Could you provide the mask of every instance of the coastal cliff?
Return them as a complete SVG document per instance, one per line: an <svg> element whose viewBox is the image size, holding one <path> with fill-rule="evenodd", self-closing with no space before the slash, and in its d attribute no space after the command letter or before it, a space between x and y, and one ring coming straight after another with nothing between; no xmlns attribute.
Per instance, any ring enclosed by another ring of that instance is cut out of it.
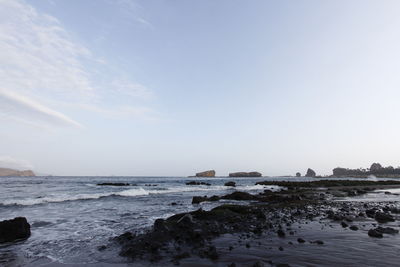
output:
<svg viewBox="0 0 400 267"><path fill-rule="evenodd" d="M0 176L35 176L34 172L31 170L26 170L20 171L12 169L6 168L0 168Z"/></svg>

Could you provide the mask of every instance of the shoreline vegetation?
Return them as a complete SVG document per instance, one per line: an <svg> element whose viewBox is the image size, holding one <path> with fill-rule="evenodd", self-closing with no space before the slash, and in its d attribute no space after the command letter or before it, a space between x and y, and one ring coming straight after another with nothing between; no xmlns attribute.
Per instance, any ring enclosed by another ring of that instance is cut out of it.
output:
<svg viewBox="0 0 400 267"><path fill-rule="evenodd" d="M121 248L120 255L127 258L131 262L148 262L161 265L184 265L203 260L205 265L224 263L228 266L236 266L234 260L226 262L229 253L249 249L256 240L261 245L267 246L272 244L274 239L282 240L289 236L297 240L296 244L308 243L312 245L311 249L318 253L316 246L325 246L325 240L308 237L306 232L299 235L294 225L305 225L317 222L321 225L327 225L346 230L356 231L360 230L360 234L372 238L380 238L397 234L400 230L384 225L397 219L400 213L399 203L380 203L376 202L362 203L349 200L345 201L331 201L335 197L353 197L362 195L372 192L377 189L400 188L400 181L381 181L326 180L306 182L282 182L266 181L255 183L261 185L283 186L283 190L277 192L268 190L258 194L237 191L223 196L194 196L192 202L194 211L176 214L166 219L159 219L155 220L153 227L144 232L127 232L115 238L110 244L99 247L99 251L106 250L115 243ZM208 211L202 209L199 204L205 201L221 201L238 201L234 204L222 204ZM276 248L279 252L285 249L295 249L294 242L290 241L287 248L280 246ZM291 266L284 262L268 262L273 266ZM262 262L255 261L253 266L264 266ZM221 238L229 241L220 242Z"/></svg>

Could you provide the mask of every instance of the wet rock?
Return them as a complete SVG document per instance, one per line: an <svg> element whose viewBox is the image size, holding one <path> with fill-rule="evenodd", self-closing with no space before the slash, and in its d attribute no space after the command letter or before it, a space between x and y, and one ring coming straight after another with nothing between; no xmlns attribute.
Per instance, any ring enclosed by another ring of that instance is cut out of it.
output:
<svg viewBox="0 0 400 267"><path fill-rule="evenodd" d="M228 181L230 182L226 182L224 185L224 186L228 186L235 187L236 185L236 183L232 181Z"/></svg>
<svg viewBox="0 0 400 267"><path fill-rule="evenodd" d="M297 172L296 175L296 177L301 177L301 173L299 172Z"/></svg>
<svg viewBox="0 0 400 267"><path fill-rule="evenodd" d="M26 239L31 235L30 226L30 225L25 217L17 217L11 220L5 220L0 222L0 243L9 242L21 239Z"/></svg>
<svg viewBox="0 0 400 267"><path fill-rule="evenodd" d="M279 248L280 251L283 251L284 249L281 245Z"/></svg>
<svg viewBox="0 0 400 267"><path fill-rule="evenodd" d="M324 243L324 242L320 240L315 240L317 241L311 241L310 243L314 244L323 245Z"/></svg>
<svg viewBox="0 0 400 267"><path fill-rule="evenodd" d="M263 262L259 261L255 262L252 266L253 267L264 267L265 266Z"/></svg>
<svg viewBox="0 0 400 267"><path fill-rule="evenodd" d="M375 231L386 234L395 234L399 233L399 230L393 229L395 228L387 227L379 227L375 229Z"/></svg>
<svg viewBox="0 0 400 267"><path fill-rule="evenodd" d="M202 197L203 196L194 196L192 199L192 204L198 204L200 203L208 200L206 196Z"/></svg>
<svg viewBox="0 0 400 267"><path fill-rule="evenodd" d="M301 238L299 238L297 239L298 243L305 243L305 240Z"/></svg>
<svg viewBox="0 0 400 267"><path fill-rule="evenodd" d="M353 225L348 228L354 231L357 231L359 228L357 226Z"/></svg>
<svg viewBox="0 0 400 267"><path fill-rule="evenodd" d="M96 185L101 186L130 186L130 184L128 183L111 183L108 182L104 183L99 183Z"/></svg>
<svg viewBox="0 0 400 267"><path fill-rule="evenodd" d="M153 226L154 231L159 232L164 232L168 231L168 227L166 226L165 221L164 219L156 219Z"/></svg>
<svg viewBox="0 0 400 267"><path fill-rule="evenodd" d="M204 182L193 181L189 181L191 182L186 182L186 185L205 185L209 186L212 184Z"/></svg>
<svg viewBox="0 0 400 267"><path fill-rule="evenodd" d="M194 223L193 218L191 214L187 214L185 215L177 221L177 225L181 227L187 227L185 228L191 227Z"/></svg>
<svg viewBox="0 0 400 267"><path fill-rule="evenodd" d="M341 226L344 228L348 227L348 224L344 222L341 222Z"/></svg>
<svg viewBox="0 0 400 267"><path fill-rule="evenodd" d="M386 213L380 212L376 212L374 217L377 222L382 223L391 222L395 221L395 220L392 215Z"/></svg>
<svg viewBox="0 0 400 267"><path fill-rule="evenodd" d="M282 238L285 237L286 234L285 233L282 229L279 229L277 232L278 236Z"/></svg>
<svg viewBox="0 0 400 267"><path fill-rule="evenodd" d="M374 230L376 229L371 229L368 231L368 235L371 237L378 238L382 238L383 236L381 232Z"/></svg>
<svg viewBox="0 0 400 267"><path fill-rule="evenodd" d="M368 217L373 218L374 218L375 214L377 210L378 209L373 208L375 209L367 209L365 212Z"/></svg>

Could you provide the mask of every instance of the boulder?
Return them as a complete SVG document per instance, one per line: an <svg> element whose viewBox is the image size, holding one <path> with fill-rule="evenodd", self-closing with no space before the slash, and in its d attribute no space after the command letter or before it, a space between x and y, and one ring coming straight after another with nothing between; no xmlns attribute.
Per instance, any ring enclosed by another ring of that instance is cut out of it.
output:
<svg viewBox="0 0 400 267"><path fill-rule="evenodd" d="M9 242L16 240L22 239L26 239L30 236L31 232L30 229L30 225L25 217L17 217L11 220L0 221L0 243Z"/></svg>
<svg viewBox="0 0 400 267"><path fill-rule="evenodd" d="M301 177L301 173L299 172L297 172L296 175L296 177Z"/></svg>
<svg viewBox="0 0 400 267"><path fill-rule="evenodd" d="M309 168L308 169L306 173L305 177L316 177L316 172L313 170Z"/></svg>
<svg viewBox="0 0 400 267"><path fill-rule="evenodd" d="M380 212L376 212L374 217L377 222L382 223L391 222L395 221L395 220L392 215L386 213Z"/></svg>
<svg viewBox="0 0 400 267"><path fill-rule="evenodd" d="M215 177L216 172L214 171L216 170L209 170L207 171L196 173L196 177Z"/></svg>
<svg viewBox="0 0 400 267"><path fill-rule="evenodd" d="M257 172L253 171L255 172L241 172L229 173L229 177L261 177L262 175L261 173Z"/></svg>
<svg viewBox="0 0 400 267"><path fill-rule="evenodd" d="M224 185L224 186L228 186L235 187L236 185L236 183L232 181L228 181L230 182L226 182Z"/></svg>

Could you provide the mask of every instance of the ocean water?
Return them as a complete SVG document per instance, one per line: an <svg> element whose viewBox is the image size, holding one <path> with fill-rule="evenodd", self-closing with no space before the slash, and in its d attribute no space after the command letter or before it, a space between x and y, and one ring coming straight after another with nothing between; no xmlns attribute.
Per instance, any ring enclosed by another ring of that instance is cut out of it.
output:
<svg viewBox="0 0 400 267"><path fill-rule="evenodd" d="M191 204L192 197L200 195L216 195L225 194L237 190L255 193L268 189L280 189L276 187L255 185L256 181L271 180L288 180L295 181L310 180L306 178L289 178L285 177L257 178L210 178L162 177L1 177L0 182L0 221L20 216L26 217L31 225L32 236L28 239L17 243L0 245L0 265L9 266L29 266L63 264L61 265L86 264L95 266L116 264L126 261L118 256L118 247L115 252L105 255L97 250L99 246L107 244L110 238L132 230L141 231L152 225L156 218L165 218L177 213L195 210L201 207L207 210L221 204L204 202L196 205ZM105 182L122 183L129 183L133 185L120 187L112 186L100 186L96 184ZM191 186L184 183L195 180L207 182L212 186ZM237 188L225 187L224 183L233 179L237 183Z"/></svg>
<svg viewBox="0 0 400 267"><path fill-rule="evenodd" d="M211 186L194 186L186 185L186 181L199 180L195 178L175 177L2 177L0 181L0 221L20 216L26 217L31 225L32 234L30 238L22 242L0 246L0 264L21 265L33 264L38 260L43 261L43 259L64 264L108 262L118 262L124 260L118 258L118 252L104 259L104 255L98 252L97 247L107 244L108 240L129 230L135 230L139 231L153 224L155 218L165 218L177 213L189 211L199 208L210 209L219 203L203 203L199 205L191 205L191 198L196 195L209 195L227 193L237 190L253 192L259 192L269 187L254 184L264 178L252 179L253 178L235 179L238 186L234 189L223 185L230 178L214 178L208 179L202 178L201 181L211 183ZM122 183L133 184L129 186L100 186L96 184L105 182Z"/></svg>

